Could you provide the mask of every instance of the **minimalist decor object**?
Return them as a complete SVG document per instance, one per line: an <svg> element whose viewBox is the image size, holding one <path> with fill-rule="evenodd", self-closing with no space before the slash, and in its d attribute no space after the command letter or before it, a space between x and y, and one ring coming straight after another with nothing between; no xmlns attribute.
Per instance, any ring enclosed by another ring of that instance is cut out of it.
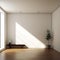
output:
<svg viewBox="0 0 60 60"><path fill-rule="evenodd" d="M9 48L11 48L12 41L10 39L8 44Z"/></svg>
<svg viewBox="0 0 60 60"><path fill-rule="evenodd" d="M9 48L11 48L11 42L9 42L8 46L9 44Z"/></svg>
<svg viewBox="0 0 60 60"><path fill-rule="evenodd" d="M46 39L48 42L47 48L51 48L50 40L52 39L51 33L50 30L47 30Z"/></svg>

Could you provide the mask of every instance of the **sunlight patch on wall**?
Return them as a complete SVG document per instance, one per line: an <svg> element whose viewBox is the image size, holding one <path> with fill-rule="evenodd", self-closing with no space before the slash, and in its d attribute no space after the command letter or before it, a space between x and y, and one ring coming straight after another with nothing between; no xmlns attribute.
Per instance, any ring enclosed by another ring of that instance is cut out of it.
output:
<svg viewBox="0 0 60 60"><path fill-rule="evenodd" d="M40 40L35 37L25 29L20 25L21 24L16 23L16 44L24 44L29 48L45 48L45 46Z"/></svg>

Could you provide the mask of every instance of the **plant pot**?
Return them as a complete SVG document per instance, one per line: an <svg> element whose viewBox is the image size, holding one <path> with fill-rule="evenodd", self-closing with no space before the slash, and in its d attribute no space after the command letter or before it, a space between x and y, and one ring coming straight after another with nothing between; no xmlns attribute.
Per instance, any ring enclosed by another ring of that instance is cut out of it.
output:
<svg viewBox="0 0 60 60"><path fill-rule="evenodd" d="M51 45L47 45L47 48L50 49L51 47Z"/></svg>

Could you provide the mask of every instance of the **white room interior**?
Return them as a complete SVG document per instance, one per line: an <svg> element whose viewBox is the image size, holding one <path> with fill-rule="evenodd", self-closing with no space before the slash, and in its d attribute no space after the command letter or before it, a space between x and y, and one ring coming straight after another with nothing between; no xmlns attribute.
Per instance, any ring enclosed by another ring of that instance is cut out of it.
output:
<svg viewBox="0 0 60 60"><path fill-rule="evenodd" d="M1 36L0 37L1 37L2 37L1 32L3 30L4 29L3 35L4 33L4 40L3 38L4 42L4 46L10 42L13 44L25 44L30 48L45 48L48 43L46 39L46 34L47 30L51 30L50 31L53 36L53 39L51 39L50 43L52 47L56 50L60 52L60 46L59 48L60 44L60 32L59 34L60 30L60 25L59 27L60 23L60 19L59 21L60 17L59 19L60 15L60 6L59 8L60 4L60 1L58 0L11 0L13 1L9 0L3 0L3 1L1 0L0 3L0 8L4 13L4 17L5 15L3 25L5 27L2 29L1 26L0 27L2 30L1 30L0 33ZM1 17L0 20L2 20ZM1 12L0 14L1 16ZM0 40L1 42L1 39ZM1 43L0 44L1 46Z"/></svg>

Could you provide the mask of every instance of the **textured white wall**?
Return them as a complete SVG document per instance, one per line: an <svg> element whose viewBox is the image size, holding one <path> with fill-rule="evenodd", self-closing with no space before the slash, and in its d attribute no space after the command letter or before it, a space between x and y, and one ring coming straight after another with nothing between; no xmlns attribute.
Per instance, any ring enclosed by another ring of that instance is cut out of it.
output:
<svg viewBox="0 0 60 60"><path fill-rule="evenodd" d="M16 41L15 36L16 38L15 33L16 29L14 28L16 27L15 24L17 22L19 24L33 35L45 44L47 44L47 42L45 38L46 38L45 35L46 37L46 32L48 28L51 32L51 14L8 14L8 37L7 42L8 44L9 40L12 40L12 43L15 43L15 39Z"/></svg>
<svg viewBox="0 0 60 60"><path fill-rule="evenodd" d="M60 52L60 6L52 15L52 24L54 36L53 44L54 48L55 49Z"/></svg>

